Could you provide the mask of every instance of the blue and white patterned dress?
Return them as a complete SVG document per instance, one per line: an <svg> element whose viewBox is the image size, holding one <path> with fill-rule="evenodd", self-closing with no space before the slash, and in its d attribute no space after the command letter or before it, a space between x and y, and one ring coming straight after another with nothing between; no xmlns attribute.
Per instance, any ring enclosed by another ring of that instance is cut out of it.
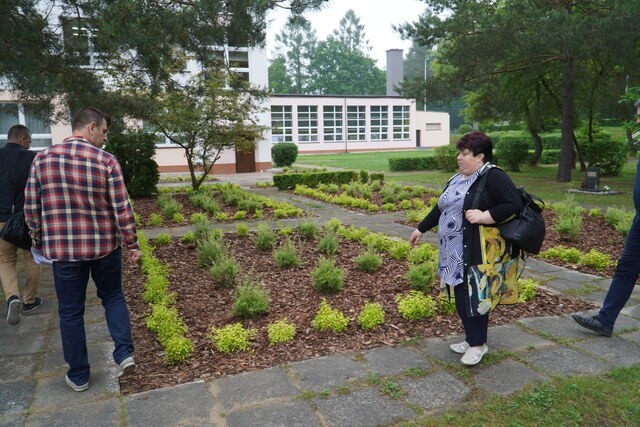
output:
<svg viewBox="0 0 640 427"><path fill-rule="evenodd" d="M464 281L463 254L463 203L468 190L485 168L486 164L468 177L459 174L453 177L438 200L438 206L441 212L438 225L439 249L439 275L442 283L451 286L456 286Z"/></svg>

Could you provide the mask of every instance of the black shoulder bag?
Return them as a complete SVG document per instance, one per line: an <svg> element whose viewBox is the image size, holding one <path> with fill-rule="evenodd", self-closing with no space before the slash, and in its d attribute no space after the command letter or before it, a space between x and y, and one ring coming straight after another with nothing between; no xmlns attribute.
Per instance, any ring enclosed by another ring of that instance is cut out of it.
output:
<svg viewBox="0 0 640 427"><path fill-rule="evenodd" d="M12 207L11 215L0 231L0 238L18 247L29 251L33 243L29 234L29 229L25 221L24 210L18 208L18 201L17 192L14 191L14 200ZM18 182L16 168L16 176L14 180L14 190Z"/></svg>

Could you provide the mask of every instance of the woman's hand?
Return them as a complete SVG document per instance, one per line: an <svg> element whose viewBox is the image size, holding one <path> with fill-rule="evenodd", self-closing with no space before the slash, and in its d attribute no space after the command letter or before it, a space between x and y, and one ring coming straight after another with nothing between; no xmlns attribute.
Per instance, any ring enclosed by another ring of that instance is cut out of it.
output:
<svg viewBox="0 0 640 427"><path fill-rule="evenodd" d="M476 209L472 209L465 211L465 216L468 222L472 224L486 224L484 225L494 224L495 222L488 211L483 211Z"/></svg>
<svg viewBox="0 0 640 427"><path fill-rule="evenodd" d="M422 236L423 233L421 232L417 229L415 229L410 236L409 240L412 245L413 245L417 244Z"/></svg>

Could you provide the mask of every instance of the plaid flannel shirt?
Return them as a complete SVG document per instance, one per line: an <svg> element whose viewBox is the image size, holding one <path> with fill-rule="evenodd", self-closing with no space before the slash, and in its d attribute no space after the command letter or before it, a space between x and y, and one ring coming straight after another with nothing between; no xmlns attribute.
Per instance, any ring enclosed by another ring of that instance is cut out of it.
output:
<svg viewBox="0 0 640 427"><path fill-rule="evenodd" d="M133 212L126 189L121 168L116 158L111 154L92 145L81 137L74 136L39 153L33 163L25 191L25 218L36 248L41 248L45 256L55 261L77 261L103 258L121 245L120 240L130 251L138 248Z"/></svg>

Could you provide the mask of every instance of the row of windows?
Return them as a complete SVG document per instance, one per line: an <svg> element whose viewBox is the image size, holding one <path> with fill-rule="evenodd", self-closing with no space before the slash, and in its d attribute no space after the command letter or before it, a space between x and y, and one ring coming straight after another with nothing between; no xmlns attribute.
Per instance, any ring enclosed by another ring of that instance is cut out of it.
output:
<svg viewBox="0 0 640 427"><path fill-rule="evenodd" d="M296 140L301 143L312 142L318 142L319 123L322 124L324 142L344 142L344 120L346 119L346 137L348 141L365 141L367 122L366 106L346 106L346 118L343 113L343 107L334 105L322 106L322 117L319 118L318 106L297 106L297 131ZM271 106L272 142L290 142L294 141L293 128L294 117L292 106ZM389 106L370 106L369 122L371 141L389 141ZM410 138L410 113L409 106L392 106L392 140L405 140Z"/></svg>
<svg viewBox="0 0 640 427"><path fill-rule="evenodd" d="M32 148L44 148L52 145L52 138L48 112L29 104L9 103L0 103L0 147L5 145L7 141L7 132L13 125L20 124L27 126L32 134Z"/></svg>

